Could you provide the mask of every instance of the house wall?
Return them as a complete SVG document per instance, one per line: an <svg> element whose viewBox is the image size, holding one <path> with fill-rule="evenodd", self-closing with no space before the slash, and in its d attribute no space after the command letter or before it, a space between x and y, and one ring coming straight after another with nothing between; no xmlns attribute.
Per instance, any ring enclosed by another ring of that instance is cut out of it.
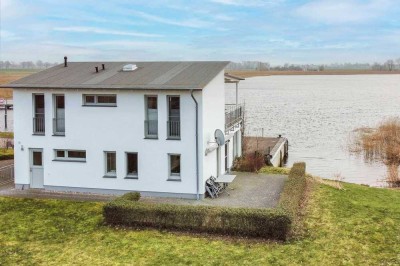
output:
<svg viewBox="0 0 400 266"><path fill-rule="evenodd" d="M213 150L206 155L205 152L209 142L215 142L214 133L216 129L225 130L225 94L224 75L224 71L222 71L202 90L203 98L202 96L203 104L202 115L204 118L202 132L202 175L203 183L202 188L204 189L205 185L204 184L206 180L212 176L217 177L217 161L218 155L220 162L220 174L225 173L225 166L224 162L225 148L224 146L219 147L219 150ZM234 158L233 153L233 141L229 141L228 168L232 167Z"/></svg>
<svg viewBox="0 0 400 266"><path fill-rule="evenodd" d="M195 106L189 91L106 91L110 94L117 94L117 107L90 107L82 106L82 94L105 94L105 91L83 90L14 90L15 156L15 181L17 185L30 184L29 148L43 148L44 180L45 189L53 189L102 192L111 188L117 192L135 191L148 192L152 195L169 196L195 197L196 191L195 130ZM221 128L223 124L224 89L212 90L218 86L223 86L223 77L220 73L207 88L207 100L211 101L204 108L200 108L200 129L204 127L199 138L202 142L203 149L198 152L204 154L204 145L216 128ZM167 95L181 95L181 140L167 140ZM145 101L145 95L158 95L158 118L159 136L158 140L144 139ZM32 125L33 109L32 93L45 93L46 121L46 136L32 136ZM65 94L65 124L66 130L65 137L52 136L53 100L53 94ZM86 162L66 162L54 161L54 149L67 149L86 150ZM181 181L168 181L168 153L176 153L181 154ZM117 178L104 178L105 168L104 151L116 151L117 157ZM125 152L138 152L138 179L125 179L126 173L126 159ZM196 92L195 96L201 107L202 99L201 92ZM204 194L204 185L199 193ZM202 116L206 117L203 125ZM205 168L213 168L206 164ZM205 163L201 159L201 166ZM213 109L205 111L208 107Z"/></svg>

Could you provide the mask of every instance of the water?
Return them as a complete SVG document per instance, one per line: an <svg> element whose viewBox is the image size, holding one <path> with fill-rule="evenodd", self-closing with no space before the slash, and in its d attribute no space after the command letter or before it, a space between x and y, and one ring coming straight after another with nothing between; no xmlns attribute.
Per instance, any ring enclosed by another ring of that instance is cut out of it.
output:
<svg viewBox="0 0 400 266"><path fill-rule="evenodd" d="M344 177L344 181L379 186L385 185L383 181L387 169L379 163L365 163L362 158L351 156L346 149L350 132L356 128L374 126L386 117L400 116L400 75L370 75L320 76L274 76L249 78L239 84L239 97L241 102L245 100L246 110L246 135L261 135L261 128L264 128L264 136L275 136L281 134L289 139L290 144L288 164L290 166L297 161L305 161L307 165L307 172L327 178L332 178L336 173ZM235 93L234 84L226 84L227 92L227 102L234 102Z"/></svg>
<svg viewBox="0 0 400 266"><path fill-rule="evenodd" d="M7 131L13 131L13 111L11 110L7 110ZM4 109L0 109L0 131L6 131L5 128L5 111Z"/></svg>

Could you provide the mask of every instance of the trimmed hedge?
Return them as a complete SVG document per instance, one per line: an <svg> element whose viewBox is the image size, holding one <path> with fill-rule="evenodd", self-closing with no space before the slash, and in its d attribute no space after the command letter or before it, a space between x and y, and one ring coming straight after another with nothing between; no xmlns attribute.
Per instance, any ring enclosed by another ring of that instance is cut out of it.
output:
<svg viewBox="0 0 400 266"><path fill-rule="evenodd" d="M278 240L286 240L292 227L293 221L298 209L304 193L306 181L305 176L305 163L295 163L285 184L278 207L274 209L236 208L224 207L180 205L147 203L130 200L130 196L125 195L114 200L108 203L104 206L103 213L106 223L112 225L118 225L136 227L149 227L161 229L171 229L184 231L201 232L240 236L259 237Z"/></svg>
<svg viewBox="0 0 400 266"><path fill-rule="evenodd" d="M14 150L12 149L0 149L0 161L3 160L5 160L14 159Z"/></svg>
<svg viewBox="0 0 400 266"><path fill-rule="evenodd" d="M290 228L291 220L286 213L278 209L229 208L206 206L198 206L163 204L151 204L139 202L134 202L120 198L105 205L104 210L104 215L106 223L113 225L120 225L138 227L150 227L162 229L171 229L187 231L212 233L243 236L247 236L268 238L272 239L285 240Z"/></svg>
<svg viewBox="0 0 400 266"><path fill-rule="evenodd" d="M289 176L285 183L284 188L281 194L279 203L279 207L285 211L289 214L292 219L297 215L306 187L306 165L303 161L299 163L295 163L290 171Z"/></svg>

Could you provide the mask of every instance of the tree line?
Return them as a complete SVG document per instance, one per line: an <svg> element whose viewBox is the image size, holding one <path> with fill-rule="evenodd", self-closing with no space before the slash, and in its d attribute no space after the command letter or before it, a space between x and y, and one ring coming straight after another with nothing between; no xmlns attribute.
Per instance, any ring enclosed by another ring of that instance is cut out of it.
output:
<svg viewBox="0 0 400 266"><path fill-rule="evenodd" d="M231 70L244 70L267 71L312 71L335 70L366 70L389 71L400 70L400 58L396 59L390 59L382 63L375 62L371 64L369 63L343 63L321 64L294 64L286 63L282 65L278 65L272 66L269 62L253 61L231 62L226 69Z"/></svg>
<svg viewBox="0 0 400 266"><path fill-rule="evenodd" d="M0 61L0 69L45 69L53 66L58 65L58 63L50 62L45 62L41 60L37 60L36 62L30 61L15 62L13 61Z"/></svg>

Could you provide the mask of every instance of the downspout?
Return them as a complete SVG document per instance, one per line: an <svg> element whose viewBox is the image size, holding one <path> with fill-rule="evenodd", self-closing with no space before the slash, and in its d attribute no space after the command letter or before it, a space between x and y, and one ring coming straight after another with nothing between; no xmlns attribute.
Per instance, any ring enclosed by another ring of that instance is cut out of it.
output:
<svg viewBox="0 0 400 266"><path fill-rule="evenodd" d="M196 182L196 195L198 201L200 199L199 192L199 153L198 133L198 103L193 94L193 90L191 90L191 96L195 103L196 117L195 122L196 120L196 132L195 137L196 135Z"/></svg>

